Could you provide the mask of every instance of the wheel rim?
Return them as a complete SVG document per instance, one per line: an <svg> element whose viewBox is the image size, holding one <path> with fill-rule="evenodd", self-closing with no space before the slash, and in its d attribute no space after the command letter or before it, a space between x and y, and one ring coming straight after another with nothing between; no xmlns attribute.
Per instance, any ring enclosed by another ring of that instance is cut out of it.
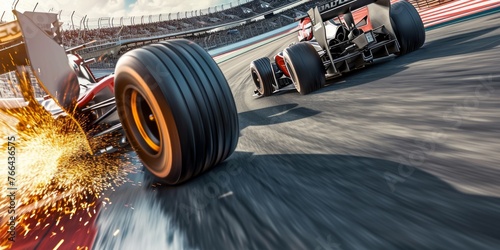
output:
<svg viewBox="0 0 500 250"><path fill-rule="evenodd" d="M261 88L261 83L257 73L256 70L252 70L252 77L254 82L256 86L260 91Z"/></svg>
<svg viewBox="0 0 500 250"><path fill-rule="evenodd" d="M133 121L144 142L150 149L156 153L160 152L161 144L159 133L159 127L156 120L151 108L145 98L136 90L132 89L130 95L131 114L132 114Z"/></svg>

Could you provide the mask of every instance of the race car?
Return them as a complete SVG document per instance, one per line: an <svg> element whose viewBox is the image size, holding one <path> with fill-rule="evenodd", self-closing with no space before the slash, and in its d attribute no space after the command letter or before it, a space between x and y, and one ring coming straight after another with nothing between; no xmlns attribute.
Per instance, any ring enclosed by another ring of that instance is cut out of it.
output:
<svg viewBox="0 0 500 250"><path fill-rule="evenodd" d="M310 9L305 17L299 18L299 41L289 46L275 56L273 62L266 57L255 60L250 65L251 76L256 88L254 92L255 96L268 96L292 84L300 94L308 94L324 86L326 81L340 76L345 73L362 68L381 59L404 55L420 48L425 43L425 31L422 20L414 6L406 1L401 1L391 4L391 0L335 0ZM368 11L367 15L355 21L353 12L359 16L360 10L366 6Z"/></svg>
<svg viewBox="0 0 500 250"><path fill-rule="evenodd" d="M182 183L222 162L234 152L239 136L238 116L233 96L223 73L208 53L198 45L188 40L171 40L145 46L127 52L119 58L113 74L96 79L89 66L93 59L84 60L77 52L83 45L66 50L56 41L60 40L59 22L50 13L20 12L14 10L16 21L0 24L0 76L8 74L11 78L6 84L20 92L20 98L0 98L0 110L19 119L18 129L37 129L40 116L52 119L69 119L77 121L89 139L98 139L106 136L124 134L124 137L116 136L117 145L125 147L130 144L146 168L163 182L169 184ZM31 116L27 110L36 112ZM36 94L41 91L43 96Z"/></svg>

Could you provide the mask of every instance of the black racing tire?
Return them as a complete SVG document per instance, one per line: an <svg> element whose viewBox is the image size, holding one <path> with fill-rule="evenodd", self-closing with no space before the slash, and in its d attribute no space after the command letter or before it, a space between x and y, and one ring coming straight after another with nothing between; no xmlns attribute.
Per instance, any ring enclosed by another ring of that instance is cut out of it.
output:
<svg viewBox="0 0 500 250"><path fill-rule="evenodd" d="M211 168L224 160L234 152L239 136L238 118L234 99L226 79L220 69L208 53L195 43L182 39L152 44L128 52L119 58L115 71L115 94L118 113L128 140L147 169L154 175L167 184L176 184L181 183Z"/></svg>
<svg viewBox="0 0 500 250"><path fill-rule="evenodd" d="M303 41L285 49L283 54L286 67L296 88L299 93L304 95L319 89L325 85L325 71L324 66L319 55L312 45Z"/></svg>
<svg viewBox="0 0 500 250"><path fill-rule="evenodd" d="M254 83L258 91L261 96L270 96L273 92L273 84L276 84L275 74L273 69L269 58L265 57L266 58L261 58L254 61L250 65L251 75Z"/></svg>
<svg viewBox="0 0 500 250"><path fill-rule="evenodd" d="M425 30L422 20L418 12L412 4L406 1L400 1L391 5L390 15L395 33L400 46L400 50L399 55L407 54L416 50L423 46L426 37Z"/></svg>

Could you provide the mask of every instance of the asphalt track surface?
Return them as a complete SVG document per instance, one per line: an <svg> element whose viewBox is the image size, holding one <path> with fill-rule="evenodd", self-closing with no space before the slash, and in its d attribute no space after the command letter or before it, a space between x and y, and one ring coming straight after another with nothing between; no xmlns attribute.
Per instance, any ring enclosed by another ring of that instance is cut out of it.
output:
<svg viewBox="0 0 500 250"><path fill-rule="evenodd" d="M183 185L172 187L156 185L141 171L130 175L131 181L108 195L113 204L102 209L96 223L98 232L94 249L246 249L500 249L500 65L500 13L428 31L426 45L416 52L368 67L333 81L319 91L303 96L294 90L284 91L266 98L254 98L249 69L249 63L257 58L274 55L296 39L293 35L219 64L230 84L237 103L241 134L236 152L225 162L213 170Z"/></svg>

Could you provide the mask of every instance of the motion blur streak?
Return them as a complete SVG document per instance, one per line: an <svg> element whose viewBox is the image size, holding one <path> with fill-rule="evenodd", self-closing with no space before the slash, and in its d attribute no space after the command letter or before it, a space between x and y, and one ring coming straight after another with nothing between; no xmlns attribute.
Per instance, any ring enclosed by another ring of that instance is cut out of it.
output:
<svg viewBox="0 0 500 250"><path fill-rule="evenodd" d="M101 249L119 249L124 244L115 238L124 232L139 242L159 229L155 222L147 234L134 228L148 228L153 216L165 223L162 237L144 244L152 248L166 241L179 230L184 243L178 247L202 249L329 249L336 250L385 249L500 249L500 193L498 154L500 150L500 114L500 76L497 71L500 53L499 13L427 32L427 43L419 50L399 58L365 68L331 82L323 88L308 95L300 95L294 89L259 99L252 96L254 88L249 71L250 61L266 56L271 57L296 40L296 34L269 43L219 64L230 84L238 107L241 136L235 153L220 166L182 185L171 187L158 185L140 172L130 175L131 181L110 194L115 209L98 218L96 224L100 231L96 239ZM135 155L131 153L131 164L141 166ZM135 213L145 219L130 218Z"/></svg>
<svg viewBox="0 0 500 250"><path fill-rule="evenodd" d="M127 196L121 196L113 199L116 204L123 204L122 206L118 205L110 206L99 214L99 222L97 226L99 236L98 236L93 249L190 249L187 245L186 238L175 225L170 217L162 212L161 205L155 197L157 193L153 192L145 193L138 190L131 190ZM125 227L120 223L122 218L127 218L127 224ZM118 192L123 191L118 188ZM113 219L117 217L120 219Z"/></svg>
<svg viewBox="0 0 500 250"><path fill-rule="evenodd" d="M500 174L498 155L500 151L500 76L498 72L498 59L500 55L500 12L472 20L428 31L426 44L418 51L382 64L371 66L330 82L323 88L308 95L301 95L293 90L258 99L252 96L254 88L249 71L249 63L256 58L274 55L296 39L295 34L233 58L220 65L231 86L238 107L241 135L236 152L217 168L182 185L171 187L159 185L138 169L143 168L134 152L124 156L130 160L123 169L130 172L127 181L116 188L105 190L96 204L76 212L72 220L63 226L66 232L76 219L86 229L86 221L97 218L94 224L99 231L95 240L96 249L124 249L130 244L131 249L285 249L354 249L500 249L500 193ZM106 171L96 174L113 173L119 164L106 164ZM66 249L71 237L67 237L59 248ZM52 232L61 232L62 220ZM50 240L50 234L39 236Z"/></svg>

